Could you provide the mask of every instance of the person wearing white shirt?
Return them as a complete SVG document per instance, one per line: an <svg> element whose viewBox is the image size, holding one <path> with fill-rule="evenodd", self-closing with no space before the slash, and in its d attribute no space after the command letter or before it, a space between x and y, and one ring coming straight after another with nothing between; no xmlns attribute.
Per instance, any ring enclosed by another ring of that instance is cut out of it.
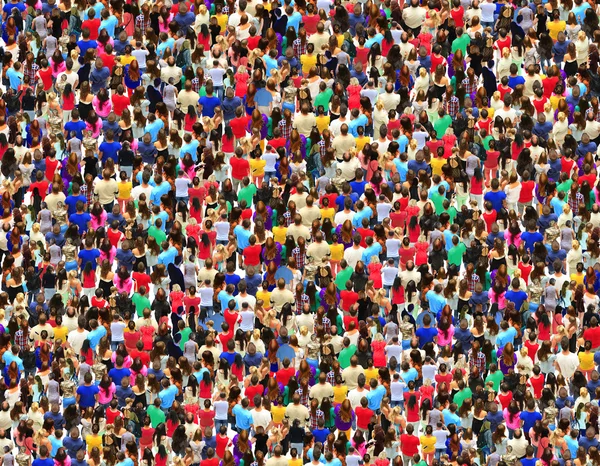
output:
<svg viewBox="0 0 600 466"><path fill-rule="evenodd" d="M362 256L365 249L359 245L361 240L360 236L356 236L353 240L354 243L352 247L348 248L344 251L344 258L348 264L352 269L355 269L358 262L362 260Z"/></svg>

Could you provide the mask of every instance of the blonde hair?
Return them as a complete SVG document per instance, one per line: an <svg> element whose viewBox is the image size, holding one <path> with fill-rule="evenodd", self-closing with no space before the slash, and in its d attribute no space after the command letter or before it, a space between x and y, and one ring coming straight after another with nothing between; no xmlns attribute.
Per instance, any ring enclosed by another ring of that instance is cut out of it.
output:
<svg viewBox="0 0 600 466"><path fill-rule="evenodd" d="M559 112L557 116L559 121L563 122L566 118L566 116L564 112Z"/></svg>

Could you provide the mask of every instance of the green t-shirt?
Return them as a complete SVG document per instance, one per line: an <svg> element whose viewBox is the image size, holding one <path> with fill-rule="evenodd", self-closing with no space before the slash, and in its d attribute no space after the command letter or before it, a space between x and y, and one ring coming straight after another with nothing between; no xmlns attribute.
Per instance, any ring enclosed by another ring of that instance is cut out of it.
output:
<svg viewBox="0 0 600 466"><path fill-rule="evenodd" d="M179 332L181 336L180 343L179 341L179 346L182 351L184 351L184 347L185 343L189 340L189 337L192 331L190 327L185 327L184 329Z"/></svg>
<svg viewBox="0 0 600 466"><path fill-rule="evenodd" d="M254 183L250 183L247 187L242 188L239 192L238 197L238 202L242 201L240 200L245 200L248 208L252 206L253 204L253 197L256 193L257 192L257 188L255 184Z"/></svg>
<svg viewBox="0 0 600 466"><path fill-rule="evenodd" d="M500 385L504 377L504 376L502 372L503 371L497 370L493 373L491 373L486 377L485 381L486 385L489 381L493 382L493 387L494 391L498 392L500 387Z"/></svg>
<svg viewBox="0 0 600 466"><path fill-rule="evenodd" d="M469 44L470 44L471 40L469 35L465 33L462 33L464 34L460 37L455 38L452 42L452 53L454 54L457 50L461 50L464 56L466 55L466 51Z"/></svg>
<svg viewBox="0 0 600 466"><path fill-rule="evenodd" d="M452 247L448 252L448 263L455 265L459 267L462 263L462 259L464 254L466 250L464 243L459 241L458 245Z"/></svg>
<svg viewBox="0 0 600 466"><path fill-rule="evenodd" d="M453 399L459 409L461 407L465 400L472 397L472 392L470 388L466 387L462 390L455 394Z"/></svg>
<svg viewBox="0 0 600 466"><path fill-rule="evenodd" d="M569 192L573 183L573 180L569 178L568 180L557 185L557 191L560 192L562 192L561 191L566 193Z"/></svg>
<svg viewBox="0 0 600 466"><path fill-rule="evenodd" d="M166 422L166 416L164 412L159 408L152 405L147 409L147 413L151 421L152 428L156 428L160 424Z"/></svg>
<svg viewBox="0 0 600 466"><path fill-rule="evenodd" d="M166 241L167 237L166 233L164 232L159 228L153 225L148 228L148 236L154 237L156 241L159 246L161 245L163 241Z"/></svg>
<svg viewBox="0 0 600 466"><path fill-rule="evenodd" d="M446 199L445 195L440 194L440 193L436 191L434 192L433 192L431 196L431 200L434 204L435 210L436 215L440 215L444 210L443 205L443 203Z"/></svg>
<svg viewBox="0 0 600 466"><path fill-rule="evenodd" d="M350 366L350 360L355 353L356 353L357 349L356 345L351 344L351 345L346 348L342 349L339 355L338 360L342 369L344 369Z"/></svg>
<svg viewBox="0 0 600 466"><path fill-rule="evenodd" d="M434 128L439 137L445 135L447 129L451 126L452 122L452 118L451 116L446 114L444 117L439 119L433 123Z"/></svg>
<svg viewBox="0 0 600 466"><path fill-rule="evenodd" d="M143 317L143 310L146 308L151 308L151 303L146 294L143 297L140 293L136 292L132 297L132 303L134 304L138 317Z"/></svg>
<svg viewBox="0 0 600 466"><path fill-rule="evenodd" d="M455 207L454 206L450 206L448 209L448 210L443 211L445 212L449 215L450 219L450 224L454 224L454 221L457 215L457 211Z"/></svg>
<svg viewBox="0 0 600 466"><path fill-rule="evenodd" d="M338 273L336 277L334 282L340 292L344 290L346 290L346 283L350 278L352 275L354 271L353 271L352 267L348 266L347 267L339 272Z"/></svg>
<svg viewBox="0 0 600 466"><path fill-rule="evenodd" d="M318 109L319 106L323 106L324 110L325 110L325 114L327 114L329 107L329 103L333 95L333 91L331 88L327 88L325 91L321 92L316 96L314 106L315 109Z"/></svg>

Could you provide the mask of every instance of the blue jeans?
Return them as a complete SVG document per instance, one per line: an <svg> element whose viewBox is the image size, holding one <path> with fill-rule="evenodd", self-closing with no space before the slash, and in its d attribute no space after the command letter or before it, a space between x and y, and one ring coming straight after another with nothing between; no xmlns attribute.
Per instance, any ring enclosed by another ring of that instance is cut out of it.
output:
<svg viewBox="0 0 600 466"><path fill-rule="evenodd" d="M268 185L270 180L270 179L276 176L276 172L274 171L265 171L264 180Z"/></svg>
<svg viewBox="0 0 600 466"><path fill-rule="evenodd" d="M176 201L179 202L181 201L185 203L186 204L187 204L189 200L189 196L185 196L187 197L176 197Z"/></svg>
<svg viewBox="0 0 600 466"><path fill-rule="evenodd" d="M205 313L207 319L211 318L214 313L214 307L212 306L200 306L201 314L204 313Z"/></svg>
<svg viewBox="0 0 600 466"><path fill-rule="evenodd" d="M436 448L435 451L435 459L438 460L440 459L441 455L446 453L446 448Z"/></svg>
<svg viewBox="0 0 600 466"><path fill-rule="evenodd" d="M227 420L221 420L215 419L215 432L217 435L220 431L221 426L227 426L228 423Z"/></svg>

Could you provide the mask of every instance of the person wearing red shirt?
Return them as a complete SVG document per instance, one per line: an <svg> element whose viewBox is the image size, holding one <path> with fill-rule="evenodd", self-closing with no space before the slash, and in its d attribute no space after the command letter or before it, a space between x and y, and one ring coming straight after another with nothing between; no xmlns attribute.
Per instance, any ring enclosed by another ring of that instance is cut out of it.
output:
<svg viewBox="0 0 600 466"><path fill-rule="evenodd" d="M247 40L248 44L247 45L248 50L253 50L257 48L260 40L261 38L262 37L256 34L252 36L250 36Z"/></svg>
<svg viewBox="0 0 600 466"><path fill-rule="evenodd" d="M403 456L403 460L404 464L408 464L408 461L413 459L411 458L419 452L420 442L419 438L413 434L414 430L414 426L412 424L408 424L406 428L406 433L400 436L401 450Z"/></svg>
<svg viewBox="0 0 600 466"><path fill-rule="evenodd" d="M212 409L210 409L211 405L211 401L207 399L204 402L204 409L199 411L198 415L200 422L200 427L202 428L211 427L211 429L214 425L215 411Z"/></svg>
<svg viewBox="0 0 600 466"><path fill-rule="evenodd" d="M235 151L235 156L231 158L229 162L232 168L232 174L233 191L237 192L238 188L242 182L242 180L250 175L250 166L248 160L243 158L243 151L241 147L237 147Z"/></svg>
<svg viewBox="0 0 600 466"><path fill-rule="evenodd" d="M303 16L302 21L307 34L307 36L311 36L317 32L317 25L321 19L319 15L315 14L314 9L314 4L309 3L307 6L307 14Z"/></svg>
<svg viewBox="0 0 600 466"><path fill-rule="evenodd" d="M111 44L107 44L105 48L105 52L100 54L99 53L99 58L102 59L104 66L108 68L112 73L113 68L115 67L116 59L115 55L112 54L112 46Z"/></svg>
<svg viewBox="0 0 600 466"><path fill-rule="evenodd" d="M368 431L371 421L374 415L374 411L368 408L368 401L365 396L361 401L361 406L355 408L356 422L357 428L364 431Z"/></svg>
<svg viewBox="0 0 600 466"><path fill-rule="evenodd" d="M528 354L532 359L535 363L537 356L537 352L540 346L537 342L538 341L537 336L535 332L530 332L528 341L524 343L524 345L528 350Z"/></svg>
<svg viewBox="0 0 600 466"><path fill-rule="evenodd" d="M589 340L592 345L592 349L596 349L600 347L600 328L597 318L593 317L590 320L590 327L585 330L583 335L584 340Z"/></svg>
<svg viewBox="0 0 600 466"><path fill-rule="evenodd" d="M262 396L264 392L264 386L261 384L259 384L258 376L253 375L251 379L251 385L245 389L245 397L248 398L251 407L255 407L254 401L254 397L257 395Z"/></svg>
<svg viewBox="0 0 600 466"><path fill-rule="evenodd" d="M81 31L88 29L90 34L89 37L90 40L98 40L99 30L101 23L100 19L95 18L95 10L92 8L88 10L88 19L82 22L81 27Z"/></svg>
<svg viewBox="0 0 600 466"><path fill-rule="evenodd" d="M230 446L232 442L227 435L227 426L222 426L221 428L226 432L220 432L216 437L216 449L215 454L220 458L222 458L228 446ZM204 460L199 464L202 466L218 466L219 460L207 454L208 459ZM216 462L212 461L214 458Z"/></svg>
<svg viewBox="0 0 600 466"><path fill-rule="evenodd" d="M443 383L445 383L448 390L453 377L451 373L447 372L447 367L445 363L441 363L439 368L439 372L435 376L436 387L438 391L439 391Z"/></svg>
<svg viewBox="0 0 600 466"><path fill-rule="evenodd" d="M144 264L140 262L137 267L137 271L132 273L132 279L134 280L135 286L134 291L138 291L142 286L146 287L146 290L150 290L151 278L149 275L145 273L145 269Z"/></svg>
<svg viewBox="0 0 600 466"><path fill-rule="evenodd" d="M148 352L144 351L143 344L141 341L137 341L135 350L130 351L130 356L133 361L137 358L140 358L141 363L148 368L150 365L150 356Z"/></svg>
<svg viewBox="0 0 600 466"><path fill-rule="evenodd" d="M365 218L362 221L362 227L360 227L356 229L356 233L361 236L361 241L360 246L364 248L366 248L367 247L366 242L366 238L369 237L374 237L375 234L374 231L369 228L368 227L369 223L369 219Z"/></svg>
<svg viewBox="0 0 600 466"><path fill-rule="evenodd" d="M530 175L528 172L524 172L522 178L521 185L521 189L518 202L519 206L519 211L522 212L526 206L531 205L533 199L535 186L535 182L532 180L530 180ZM527 282L527 277L523 279Z"/></svg>
<svg viewBox="0 0 600 466"><path fill-rule="evenodd" d="M295 368L290 366L290 361L286 359L281 363L284 367L278 370L276 374L276 378L277 382L283 386L287 386L291 377L295 375Z"/></svg>
<svg viewBox="0 0 600 466"><path fill-rule="evenodd" d="M223 332L219 333L217 337L221 343L221 344L223 348L227 348L227 346L228 342L234 338L234 333L232 327L230 327L225 321L222 325Z"/></svg>
<svg viewBox="0 0 600 466"><path fill-rule="evenodd" d="M356 328L358 328L359 322L358 323L357 311L351 307L350 310L350 314L343 317L344 328L348 329L349 327L350 329L350 323L354 321L355 327Z"/></svg>
<svg viewBox="0 0 600 466"><path fill-rule="evenodd" d="M124 95L124 89L122 85L118 85L116 93L115 92L112 96L113 111L117 116L121 116L124 110L129 106L130 102L130 98Z"/></svg>
<svg viewBox="0 0 600 466"><path fill-rule="evenodd" d="M500 392L497 397L500 405L501 409L504 409L508 407L513 398L513 395L508 386L504 383L502 383L500 387Z"/></svg>
<svg viewBox="0 0 600 466"><path fill-rule="evenodd" d="M528 385L532 387L535 400L536 399L540 399L542 395L542 391L544 387L545 383L545 376L541 372L540 368L536 365L533 369L533 375L529 377L528 381Z"/></svg>
<svg viewBox="0 0 600 466"><path fill-rule="evenodd" d="M346 290L341 291L340 296L340 307L344 312L349 312L350 308L352 304L357 302L358 298L358 293L353 290L353 284L350 280L346 284Z"/></svg>
<svg viewBox="0 0 600 466"><path fill-rule="evenodd" d="M243 115L243 111L240 107L235 111L236 117L228 123L231 128L233 134L236 139L239 139L245 136L249 118L247 115Z"/></svg>
<svg viewBox="0 0 600 466"><path fill-rule="evenodd" d="M251 266L255 267L260 265L261 260L260 256L262 251L262 246L259 244L257 244L257 240L255 235L252 235L249 240L250 245L243 249L243 253L244 263L247 266Z"/></svg>

